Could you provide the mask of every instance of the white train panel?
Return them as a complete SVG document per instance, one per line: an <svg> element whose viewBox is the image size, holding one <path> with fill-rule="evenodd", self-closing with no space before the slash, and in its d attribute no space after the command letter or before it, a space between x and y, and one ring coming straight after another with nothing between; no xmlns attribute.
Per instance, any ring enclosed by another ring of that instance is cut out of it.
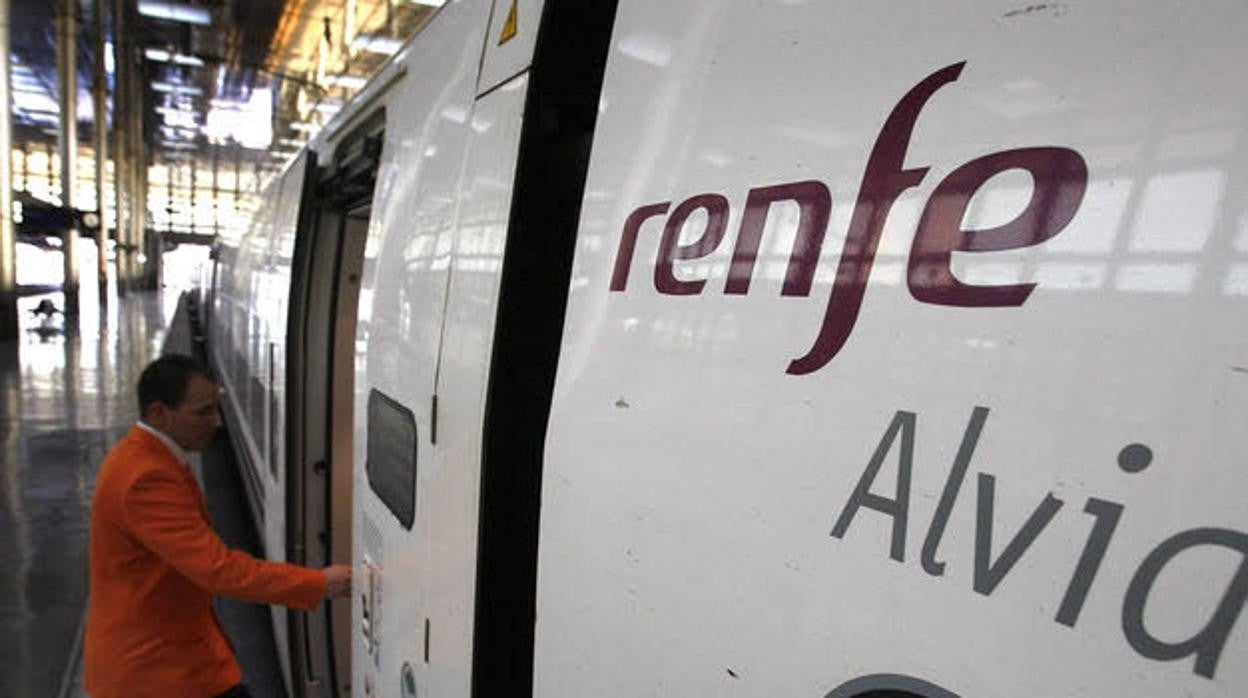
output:
<svg viewBox="0 0 1248 698"><path fill-rule="evenodd" d="M588 181L543 478L535 695L826 695L853 677L900 673L964 695L1240 695L1248 681L1248 630L1242 620L1248 473L1242 466L1248 405L1244 213L1248 91L1239 75L1248 7L1229 1L1208 3L1068 2L1015 7L996 3L623 3L617 17Z"/></svg>
<svg viewBox="0 0 1248 698"><path fill-rule="evenodd" d="M266 557L275 560L286 560L286 497L285 440L287 323L292 259L307 158L301 155L269 183L250 232L240 241L224 241L217 254L223 257L223 277L217 288L215 316L218 321L212 337L215 365L221 374L229 413L235 416L231 433L239 447L248 486L260 507L254 512ZM287 645L286 609L272 606L273 626L278 646ZM289 658L283 651L280 656L284 677L289 677Z"/></svg>
<svg viewBox="0 0 1248 698"><path fill-rule="evenodd" d="M445 463L431 440L432 412L447 296L458 241L463 235L462 210L472 202L465 197L465 169L476 172L482 138L492 143L498 128L491 129L474 102L484 32L491 4L480 0L445 6L404 55L404 61L419 68L420 78L405 81L401 90L388 99L386 142L375 199L374 219L366 249L361 295L356 386L356 480L355 557L362 573L353 611L353 683L367 695L396 695L407 675L423 695L430 686L466 695L470 678L472 565L446 568L465 554L472 560L471 540L461 549L446 540L462 540L461 529L445 531L436 494L443 488ZM414 462L397 465L414 469L413 501L403 501L403 491L387 502L385 473L369 472L369 441L379 429L370 419L400 420L404 438L414 434ZM448 573L457 575L449 593L439 579ZM515 158L504 149L488 156Z"/></svg>
<svg viewBox="0 0 1248 698"><path fill-rule="evenodd" d="M544 5L543 0L494 0L494 6L485 40L485 44L477 94L482 94L492 90L527 69L531 61L539 33L539 26Z"/></svg>
<svg viewBox="0 0 1248 698"><path fill-rule="evenodd" d="M266 292L255 300L253 311L265 318L267 347L260 358L268 389L268 431L264 438L268 445L264 499L263 542L267 558L286 561L286 503L287 489L286 476L287 384L287 312L291 282L291 268L303 188L306 176L307 156L301 155L293 161L280 178L277 208L270 243ZM288 644L287 610L279 606L271 606L275 639L280 647ZM290 677L289 657L283 651L279 654L284 677Z"/></svg>
<svg viewBox="0 0 1248 698"><path fill-rule="evenodd" d="M463 182L438 387L439 403L438 445L434 469L422 479L423 492L418 490L418 509L425 510L429 527L421 548L428 551L423 590L432 631L427 695L468 696L471 689L481 461L481 439L500 280L527 81L523 74L478 101L471 121L476 134Z"/></svg>
<svg viewBox="0 0 1248 698"><path fill-rule="evenodd" d="M1239 77L1248 7L1238 1L1002 3L621 2L600 97L571 63L603 36L567 28L609 8L528 0L449 2L312 147L328 180L379 110L386 118L362 269L354 369L351 692L363 696L488 694L528 671L530 627L505 627L533 610L527 586L537 570L534 696L799 695L847 698L869 690L902 689L918 695L1241 695L1248 684L1248 626L1240 617L1248 590L1247 436L1248 271L1248 91ZM212 342L271 558L284 557L288 525L318 528L330 519L310 500L303 522L287 521L285 467L314 468L286 462L284 432L302 414L285 415L292 255L305 176L303 157L272 184L247 238L222 244ZM564 276L570 227L558 214L576 191L591 122L569 105L598 106L553 398L546 394L563 307L539 307ZM342 387L304 386L312 415ZM336 220L358 202L318 203L323 222ZM290 662L284 611L274 615L284 669ZM306 632L322 645L332 624L318 617ZM309 647L313 670L326 671L327 649ZM307 363L340 372L341 354ZM323 414L348 413L344 399Z"/></svg>

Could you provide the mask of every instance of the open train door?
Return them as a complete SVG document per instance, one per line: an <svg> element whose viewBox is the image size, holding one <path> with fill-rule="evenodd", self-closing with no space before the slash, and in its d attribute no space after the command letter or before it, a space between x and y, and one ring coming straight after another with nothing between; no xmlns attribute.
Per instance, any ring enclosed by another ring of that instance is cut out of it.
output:
<svg viewBox="0 0 1248 698"><path fill-rule="evenodd" d="M419 66L419 78L397 82L383 98L390 118L373 214L378 223L369 230L363 266L358 339L363 352L355 369L355 578L354 583L353 696L461 695L470 660L475 491L457 485L470 471L447 467L441 452L447 431L456 427L439 417L438 373L445 346L443 334L452 275L478 276L472 269L452 266L452 251L462 230L462 182L477 129L491 130L474 110L480 53L490 10L489 1L446 4L395 61L400 66ZM489 266L490 250L483 248L471 265Z"/></svg>
<svg viewBox="0 0 1248 698"><path fill-rule="evenodd" d="M354 356L361 272L381 149L385 113L377 110L337 143L325 167L319 170L310 162L301 235L295 247L290 322L289 458L287 543L289 560L312 567L352 562L352 471ZM350 695L350 599L328 602L309 614L289 614L289 652L294 696L323 696Z"/></svg>
<svg viewBox="0 0 1248 698"><path fill-rule="evenodd" d="M359 339L365 343L356 378L356 588L353 688L361 696L525 696L531 689L541 455L590 143L614 3L473 0L446 5L395 61L421 71L387 98L389 136L364 263Z"/></svg>

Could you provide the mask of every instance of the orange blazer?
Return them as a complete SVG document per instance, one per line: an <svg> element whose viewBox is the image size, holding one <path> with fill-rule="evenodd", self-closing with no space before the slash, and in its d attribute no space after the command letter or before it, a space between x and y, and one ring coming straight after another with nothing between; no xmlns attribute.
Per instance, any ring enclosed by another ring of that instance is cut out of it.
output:
<svg viewBox="0 0 1248 698"><path fill-rule="evenodd" d="M93 500L90 549L90 595L84 647L85 687L93 698L201 698L224 692L241 681L242 673L212 608L212 595L222 595L259 603L276 603L304 610L313 609L323 596L327 578L320 570L260 560L226 547L211 527L202 493L192 474L156 437L136 426L110 452L100 468Z"/></svg>

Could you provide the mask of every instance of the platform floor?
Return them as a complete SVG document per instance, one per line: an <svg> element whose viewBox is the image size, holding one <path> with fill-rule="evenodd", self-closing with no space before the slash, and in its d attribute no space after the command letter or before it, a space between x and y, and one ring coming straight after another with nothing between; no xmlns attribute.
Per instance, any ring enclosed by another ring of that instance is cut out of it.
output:
<svg viewBox="0 0 1248 698"><path fill-rule="evenodd" d="M160 351L168 324L162 299L156 294L129 294L123 302L114 301L102 315L95 304L85 305L76 322L55 314L47 324L29 311L42 297L21 299L22 330L17 341L0 342L0 625L0 696L58 696L80 627L87 596L86 568L91 497L98 465L112 444L133 424L137 413L132 387L142 366ZM63 308L60 294L45 297Z"/></svg>
<svg viewBox="0 0 1248 698"><path fill-rule="evenodd" d="M19 340L0 343L0 629L0 698L83 696L80 665L82 623L88 591L87 560L91 498L98 466L111 446L130 428L138 415L133 391L139 370L169 345L171 350L186 351L189 347L189 326L172 323L178 298L154 292L115 297L102 314L95 303L84 303L78 319L68 322L59 314L47 322L29 312L42 297L23 298L19 304L23 325ZM249 687L257 698L283 695L266 607L227 601L218 603L218 613L239 654ZM195 464L204 485L214 525L229 545L257 553L254 529L242 503L241 490L223 438ZM60 295L46 296L61 308Z"/></svg>

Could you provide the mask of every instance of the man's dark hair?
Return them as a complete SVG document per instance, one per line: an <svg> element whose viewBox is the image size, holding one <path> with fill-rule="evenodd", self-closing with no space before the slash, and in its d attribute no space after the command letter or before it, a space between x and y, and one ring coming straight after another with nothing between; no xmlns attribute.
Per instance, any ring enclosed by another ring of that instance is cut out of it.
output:
<svg viewBox="0 0 1248 698"><path fill-rule="evenodd" d="M191 356L176 354L163 356L150 363L141 373L137 388L140 418L144 416L148 407L155 402L160 402L170 407L176 408L180 406L186 397L188 384L192 376L200 376L212 381L212 376L208 368L201 362Z"/></svg>

